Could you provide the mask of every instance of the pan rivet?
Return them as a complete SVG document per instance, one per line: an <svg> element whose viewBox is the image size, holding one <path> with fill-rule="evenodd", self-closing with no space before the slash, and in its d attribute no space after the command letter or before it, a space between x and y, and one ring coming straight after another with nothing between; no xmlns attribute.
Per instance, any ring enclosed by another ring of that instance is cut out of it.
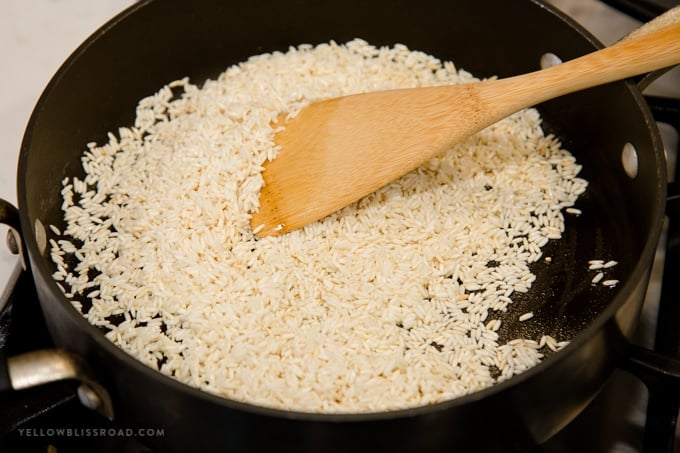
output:
<svg viewBox="0 0 680 453"><path fill-rule="evenodd" d="M18 238L18 234L14 229L10 228L7 235L7 245L11 253L15 255L19 254L20 252L19 244L20 238Z"/></svg>
<svg viewBox="0 0 680 453"><path fill-rule="evenodd" d="M622 162L623 167L626 174L632 179L636 177L638 173L638 157L637 152L635 148L631 143L627 142L623 147L621 156Z"/></svg>
<svg viewBox="0 0 680 453"><path fill-rule="evenodd" d="M45 229L43 225L39 219L36 219L34 226L36 242L40 253L44 254L47 248L47 237Z"/></svg>
<svg viewBox="0 0 680 453"><path fill-rule="evenodd" d="M98 394L88 385L82 383L77 389L77 394L82 404L86 407L90 409L95 410L101 405L101 400Z"/></svg>
<svg viewBox="0 0 680 453"><path fill-rule="evenodd" d="M542 55L540 59L540 68L545 69L562 63L562 60L556 55L549 52Z"/></svg>

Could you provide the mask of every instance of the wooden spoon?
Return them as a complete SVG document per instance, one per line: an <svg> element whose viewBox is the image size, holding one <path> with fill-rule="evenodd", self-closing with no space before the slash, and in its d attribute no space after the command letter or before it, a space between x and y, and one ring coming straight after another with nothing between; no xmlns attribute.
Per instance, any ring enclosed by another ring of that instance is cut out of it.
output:
<svg viewBox="0 0 680 453"><path fill-rule="evenodd" d="M465 84L379 91L330 99L310 104L285 123L283 129L274 136L276 144L282 146L279 155L264 165L263 177L265 183L260 195L260 209L251 218L252 230L260 236L281 234L304 226L356 201L417 167L458 142L517 111L569 93L656 70L680 63L680 21L675 14L671 24L658 27L653 31L633 34L612 46L546 69L509 78Z"/></svg>

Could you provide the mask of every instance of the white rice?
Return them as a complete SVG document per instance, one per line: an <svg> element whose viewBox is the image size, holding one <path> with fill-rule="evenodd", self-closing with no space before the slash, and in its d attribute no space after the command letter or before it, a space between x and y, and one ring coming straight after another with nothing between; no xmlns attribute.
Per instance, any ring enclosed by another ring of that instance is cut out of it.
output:
<svg viewBox="0 0 680 453"><path fill-rule="evenodd" d="M402 45L378 48L356 39L346 44L303 45L285 52L256 56L198 87L185 80L176 81L139 103L135 125L110 134L108 144L89 144L83 157L84 179L66 178L62 192L65 227L50 244L60 286L80 310L83 298L93 302L83 315L93 324L108 329L107 338L139 360L183 382L215 394L260 405L313 412L357 412L390 410L428 404L475 392L534 366L543 357L542 348L557 349L564 342L520 338L499 344L500 316L512 302L513 293L528 291L535 278L528 265L541 259L541 248L564 233L563 210L572 206L588 184L577 176L581 168L554 136L544 136L538 111L529 108L495 124L395 182L319 222L289 234L256 240L249 226L250 213L258 209L262 162L276 155L270 123L284 111L293 114L310 101L363 91L476 81L468 72Z"/></svg>
<svg viewBox="0 0 680 453"><path fill-rule="evenodd" d="M604 260L596 259L587 261L589 265L588 268L590 270L594 270L598 271L594 276L591 281L592 284L596 284L600 283L604 286L614 288L619 282L619 280L613 279L605 279L605 272L619 264L618 261L610 260L606 262Z"/></svg>
<svg viewBox="0 0 680 453"><path fill-rule="evenodd" d="M533 318L534 317L534 313L532 312L528 312L523 314L517 319L521 322L523 322Z"/></svg>
<svg viewBox="0 0 680 453"><path fill-rule="evenodd" d="M593 260L589 261L589 270L598 270L603 268L604 266L604 261L602 260Z"/></svg>

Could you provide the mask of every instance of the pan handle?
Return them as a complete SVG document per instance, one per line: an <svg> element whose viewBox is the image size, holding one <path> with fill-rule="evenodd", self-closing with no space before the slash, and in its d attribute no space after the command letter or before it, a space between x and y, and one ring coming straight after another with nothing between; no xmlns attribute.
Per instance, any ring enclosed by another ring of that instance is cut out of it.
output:
<svg viewBox="0 0 680 453"><path fill-rule="evenodd" d="M99 384L83 359L72 353L61 349L45 349L28 352L13 356L7 358L0 342L0 392L25 389L53 382L74 379L80 382L77 392L79 399L83 405L100 413L111 420L114 414L112 402L109 394L103 386ZM21 268L17 266L0 298L0 313L11 309L12 304L8 302L22 272L26 272L26 265L27 261L24 257L24 248L20 233L19 212L13 205L5 200L0 199L0 222L10 227L8 238L8 245L12 253L22 255Z"/></svg>
<svg viewBox="0 0 680 453"><path fill-rule="evenodd" d="M108 393L93 377L83 360L74 354L61 349L43 349L29 352L6 358L0 351L0 391L19 390L30 388L40 385L70 379L74 379L82 382L77 389L77 396L83 405L98 412L112 421L114 415L112 402Z"/></svg>

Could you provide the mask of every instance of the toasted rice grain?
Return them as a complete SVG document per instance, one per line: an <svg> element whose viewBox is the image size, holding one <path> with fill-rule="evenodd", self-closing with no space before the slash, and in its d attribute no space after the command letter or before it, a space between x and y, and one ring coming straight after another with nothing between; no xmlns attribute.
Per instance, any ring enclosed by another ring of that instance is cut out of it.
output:
<svg viewBox="0 0 680 453"><path fill-rule="evenodd" d="M528 266L541 258L541 248L564 233L563 209L571 207L588 184L577 176L581 167L554 137L542 133L538 111L529 108L495 124L391 184L319 222L280 237L255 238L249 226L250 213L258 209L262 162L277 155L270 123L283 112L293 115L308 102L323 98L380 89L474 82L474 78L454 65L399 45L379 49L357 39L346 44L303 45L285 52L255 56L198 87L183 78L138 103L135 125L109 134L106 144L89 143L82 159L85 178L65 178L62 192L65 227L50 244L61 288L90 322L107 330L107 338L145 364L190 385L229 398L272 407L315 412L366 412L419 406L468 394L509 378L535 365L542 358L541 347L557 348L561 343L519 338L499 345L500 319L486 321L488 315L506 311L514 293L528 291L535 278Z"/></svg>
<svg viewBox="0 0 680 453"><path fill-rule="evenodd" d="M519 316L518 320L521 322L526 321L533 318L534 317L534 313L532 312L528 312Z"/></svg>

